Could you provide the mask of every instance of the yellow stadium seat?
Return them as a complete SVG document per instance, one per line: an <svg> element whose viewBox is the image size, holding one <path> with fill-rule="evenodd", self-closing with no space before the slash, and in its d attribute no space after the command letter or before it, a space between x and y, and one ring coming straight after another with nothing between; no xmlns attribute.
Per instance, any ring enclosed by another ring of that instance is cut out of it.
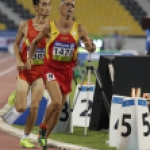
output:
<svg viewBox="0 0 150 150"><path fill-rule="evenodd" d="M24 8L30 11L31 14L35 14L35 12L33 7L32 0L17 0L18 3L23 5Z"/></svg>
<svg viewBox="0 0 150 150"><path fill-rule="evenodd" d="M130 30L126 31L119 31L120 33L124 33L127 35L145 35L145 32L144 32L139 24L130 13L124 7L118 0L76 0L76 4L75 17L77 21L78 22L85 25L91 35L104 34L108 35L107 34L114 32L113 29L119 27L130 28ZM61 0L53 0L52 2L51 0L52 6L51 11L49 19L52 20L56 20L60 17L59 16L58 8ZM17 2L23 5L23 7L29 10L31 14L35 14L34 8L32 2L32 0L17 0ZM112 31L107 30L105 27L112 27Z"/></svg>
<svg viewBox="0 0 150 150"><path fill-rule="evenodd" d="M1 23L0 24L0 30L5 30L7 28L5 24Z"/></svg>

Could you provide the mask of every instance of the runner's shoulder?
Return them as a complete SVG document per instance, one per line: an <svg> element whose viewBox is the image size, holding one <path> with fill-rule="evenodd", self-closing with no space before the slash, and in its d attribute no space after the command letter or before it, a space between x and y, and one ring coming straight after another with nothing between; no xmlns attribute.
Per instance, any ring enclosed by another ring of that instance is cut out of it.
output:
<svg viewBox="0 0 150 150"><path fill-rule="evenodd" d="M26 28L27 26L27 21L23 21L19 24L19 28L22 29Z"/></svg>
<svg viewBox="0 0 150 150"><path fill-rule="evenodd" d="M48 35L51 31L50 24L48 23L46 23L42 31L43 33Z"/></svg>
<svg viewBox="0 0 150 150"><path fill-rule="evenodd" d="M78 26L79 31L80 30L85 29L85 26L79 23Z"/></svg>
<svg viewBox="0 0 150 150"><path fill-rule="evenodd" d="M46 23L45 28L48 32L49 31L51 30L50 25L50 23Z"/></svg>

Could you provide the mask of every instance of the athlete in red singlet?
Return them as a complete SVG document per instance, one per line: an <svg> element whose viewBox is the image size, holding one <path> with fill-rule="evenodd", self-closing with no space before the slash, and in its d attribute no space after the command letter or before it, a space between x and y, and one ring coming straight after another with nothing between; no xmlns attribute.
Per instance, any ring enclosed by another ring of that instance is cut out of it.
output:
<svg viewBox="0 0 150 150"><path fill-rule="evenodd" d="M26 63L29 55L30 45L33 40L41 31L48 22L47 19L50 13L50 0L33 0L33 2L36 14L34 18L30 20L22 22L19 26L18 32L16 38L14 46L14 50L16 57L16 62L19 73L17 80L16 95L15 106L17 111L19 112L23 112L26 110L27 106L27 95L30 88L31 90L31 98L30 113L27 119L23 137L21 138L20 143L21 146L27 148L31 148L36 147L29 141L28 137L35 123L38 111L39 104L41 99L42 99L44 87L42 75L43 71L43 66L45 54L46 38L43 38L38 44L36 48L36 52L32 58L33 59L32 64L35 64L34 65L31 70L27 70ZM20 44L22 40L22 47L20 51Z"/></svg>
<svg viewBox="0 0 150 150"><path fill-rule="evenodd" d="M44 66L44 78L46 82L46 86L49 93L51 97L52 101L48 107L47 108L44 120L40 126L40 130L38 139L39 143L43 146L43 150L47 149L46 148L46 141L45 137L47 138L52 130L56 124L63 105L65 103L67 95L71 90L71 84L73 75L73 71L72 70L76 63L77 57L77 43L80 38L83 41L85 45L85 49L90 52L94 52L96 48L91 39L90 39L84 26L73 21L73 16L75 7L74 2L74 0L62 0L61 5L60 3L59 11L61 16L59 20L55 22L51 22L49 25L47 24L42 31L35 39L32 43L27 64L27 68L31 68L32 57L38 44L44 37L48 37L49 39L46 44L46 56ZM48 130L46 130L47 128L47 124L48 126Z"/></svg>
<svg viewBox="0 0 150 150"><path fill-rule="evenodd" d="M19 77L17 78L23 79L21 80L28 81L26 82L30 85L37 79L42 77L43 69L43 65L44 61L43 59L45 55L46 39L43 39L38 45L38 46L35 53L33 57L33 61L34 65L32 68L32 70L19 70ZM41 31L37 31L34 26L33 24L34 24L32 19L27 21L27 36L25 40L22 45L22 50L20 52L21 57L24 64L26 63L29 53L30 48L30 44L35 38L39 33Z"/></svg>

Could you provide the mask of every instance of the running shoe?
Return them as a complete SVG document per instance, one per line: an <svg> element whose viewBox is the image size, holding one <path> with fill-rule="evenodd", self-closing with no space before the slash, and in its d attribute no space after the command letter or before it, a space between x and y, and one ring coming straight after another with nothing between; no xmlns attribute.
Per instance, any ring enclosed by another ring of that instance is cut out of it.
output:
<svg viewBox="0 0 150 150"><path fill-rule="evenodd" d="M35 145L31 143L31 141L27 138L23 138L25 139L20 139L20 146L21 146L28 149L33 148L35 148Z"/></svg>

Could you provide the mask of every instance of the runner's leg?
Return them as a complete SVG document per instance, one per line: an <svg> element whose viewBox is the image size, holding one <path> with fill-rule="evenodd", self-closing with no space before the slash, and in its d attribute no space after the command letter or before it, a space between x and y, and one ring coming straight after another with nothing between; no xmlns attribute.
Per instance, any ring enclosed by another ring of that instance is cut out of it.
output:
<svg viewBox="0 0 150 150"><path fill-rule="evenodd" d="M43 146L43 148L46 148L46 126L48 125L49 121L54 114L58 114L57 115L60 113L62 105L62 96L61 91L57 82L58 81L52 80L54 81L47 81L46 84L47 90L49 93L51 98L51 102L47 108L46 111L44 119L41 125L40 126L38 138L38 142L40 146ZM56 117L55 120L58 120Z"/></svg>
<svg viewBox="0 0 150 150"><path fill-rule="evenodd" d="M40 78L36 80L36 82L35 80L31 86L31 99L30 112L26 122L25 130L25 134L29 135L35 123L37 116L39 104L41 100L43 95L44 87L43 80Z"/></svg>
<svg viewBox="0 0 150 150"><path fill-rule="evenodd" d="M18 112L24 112L26 110L27 106L27 95L29 87L29 85L26 81L19 79L17 79L16 92L16 94L15 107Z"/></svg>
<svg viewBox="0 0 150 150"><path fill-rule="evenodd" d="M48 123L48 126L46 134L46 138L48 138L48 137L54 128L58 121L60 114L59 112L59 115L56 111L50 119ZM68 94L63 94L62 97L62 105L61 109L62 109L66 101ZM60 112L61 112L61 111L60 110Z"/></svg>

